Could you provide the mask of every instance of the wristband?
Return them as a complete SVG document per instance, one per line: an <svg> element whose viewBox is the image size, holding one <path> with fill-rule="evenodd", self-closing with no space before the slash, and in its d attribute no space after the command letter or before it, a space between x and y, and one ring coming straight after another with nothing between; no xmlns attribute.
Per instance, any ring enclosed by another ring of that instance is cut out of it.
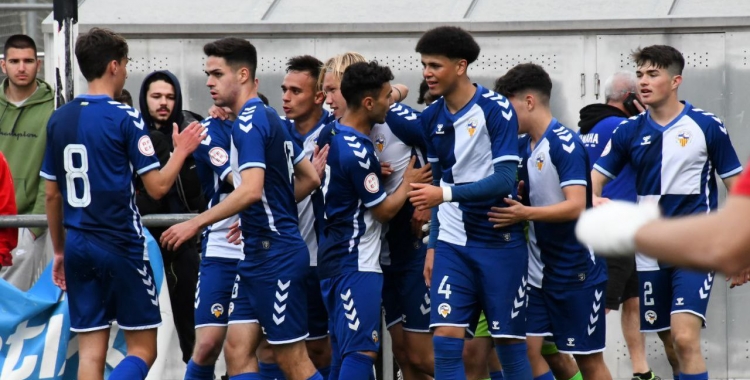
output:
<svg viewBox="0 0 750 380"><path fill-rule="evenodd" d="M442 187L441 187L443 194L443 201L446 202L451 202L452 200L452 187L446 186Z"/></svg>

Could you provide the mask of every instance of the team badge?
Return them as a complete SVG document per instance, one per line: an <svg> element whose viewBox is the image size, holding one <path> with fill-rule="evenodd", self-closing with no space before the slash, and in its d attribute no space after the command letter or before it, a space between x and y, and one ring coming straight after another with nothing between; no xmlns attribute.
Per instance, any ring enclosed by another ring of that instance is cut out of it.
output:
<svg viewBox="0 0 750 380"><path fill-rule="evenodd" d="M684 147L688 145L690 141L691 137L691 136L690 132L686 130L683 130L678 133L677 140L682 147Z"/></svg>
<svg viewBox="0 0 750 380"><path fill-rule="evenodd" d="M445 318L451 313L451 307L449 304L445 303L441 303L438 307L438 314Z"/></svg>
<svg viewBox="0 0 750 380"><path fill-rule="evenodd" d="M374 194L378 192L379 190L379 180L376 174L374 173L369 173L364 180L364 186L367 191Z"/></svg>
<svg viewBox="0 0 750 380"><path fill-rule="evenodd" d="M378 343L379 339L378 333L377 331L373 331L372 334L372 339L374 343Z"/></svg>
<svg viewBox="0 0 750 380"><path fill-rule="evenodd" d="M216 166L221 166L227 163L229 157L227 153L223 148L219 147L214 147L209 151L209 155L211 163Z"/></svg>
<svg viewBox="0 0 750 380"><path fill-rule="evenodd" d="M218 303L216 303L211 306L211 313L217 318L218 318L224 313L224 309L222 305Z"/></svg>
<svg viewBox="0 0 750 380"><path fill-rule="evenodd" d="M544 154L540 154L536 159L536 167L538 171L542 171L544 165L545 159Z"/></svg>
<svg viewBox="0 0 750 380"><path fill-rule="evenodd" d="M138 147L140 152L145 156L152 156L155 154L155 150L151 140L149 136L143 136L139 139L138 143Z"/></svg>
<svg viewBox="0 0 750 380"><path fill-rule="evenodd" d="M503 232L502 237L505 242L509 242L511 239L511 234L509 233L504 233Z"/></svg>
<svg viewBox="0 0 750 380"><path fill-rule="evenodd" d="M266 240L265 240L261 242L263 249L267 249L266 250L270 248L270 241Z"/></svg>
<svg viewBox="0 0 750 380"><path fill-rule="evenodd" d="M650 310L647 310L645 314L645 318L647 322L653 325L657 319L657 315L654 311Z"/></svg>
<svg viewBox="0 0 750 380"><path fill-rule="evenodd" d="M475 134L478 123L476 119L471 119L468 124L468 130L470 137L473 137L474 133Z"/></svg>
<svg viewBox="0 0 750 380"><path fill-rule="evenodd" d="M385 144L385 136L382 134L378 134L376 137L375 141L375 145L379 152L382 152L384 148Z"/></svg>

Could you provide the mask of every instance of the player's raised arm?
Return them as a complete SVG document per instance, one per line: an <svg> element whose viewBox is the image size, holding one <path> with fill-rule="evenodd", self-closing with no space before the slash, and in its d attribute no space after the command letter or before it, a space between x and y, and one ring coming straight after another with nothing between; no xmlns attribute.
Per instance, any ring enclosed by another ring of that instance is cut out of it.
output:
<svg viewBox="0 0 750 380"><path fill-rule="evenodd" d="M165 166L160 170L152 170L142 174L141 178L148 193L151 197L158 200L167 193L174 183L185 160L198 146L204 137L203 133L205 129L199 122L195 121L186 127L182 132L178 133L179 128L175 122L173 129L173 139L175 147L173 154Z"/></svg>
<svg viewBox="0 0 750 380"><path fill-rule="evenodd" d="M321 178L310 160L305 159L304 153L300 153L297 161L294 166L294 174L295 180L294 184L295 200L299 202L311 194L314 190L320 186L321 182Z"/></svg>
<svg viewBox="0 0 750 380"><path fill-rule="evenodd" d="M419 168L414 168L416 157L412 157L408 167L405 172L403 180L397 189L382 202L370 209L375 219L382 223L390 221L399 211L407 199L407 195L412 189L411 184L425 184L431 182L432 178L429 164Z"/></svg>

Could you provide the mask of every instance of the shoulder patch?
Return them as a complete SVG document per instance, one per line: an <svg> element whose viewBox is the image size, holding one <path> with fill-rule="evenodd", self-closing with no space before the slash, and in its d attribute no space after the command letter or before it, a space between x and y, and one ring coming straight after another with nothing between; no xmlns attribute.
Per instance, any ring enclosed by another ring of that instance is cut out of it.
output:
<svg viewBox="0 0 750 380"><path fill-rule="evenodd" d="M210 158L211 163L216 166L223 166L227 162L229 157L225 149L219 147L215 147L210 149L208 154Z"/></svg>
<svg viewBox="0 0 750 380"><path fill-rule="evenodd" d="M374 173L370 173L365 177L364 182L364 186L367 191L374 194L378 192L379 190L379 180L376 174Z"/></svg>
<svg viewBox="0 0 750 380"><path fill-rule="evenodd" d="M155 150L151 140L149 136L143 136L139 139L138 143L138 147L140 152L145 156L152 156L155 154Z"/></svg>

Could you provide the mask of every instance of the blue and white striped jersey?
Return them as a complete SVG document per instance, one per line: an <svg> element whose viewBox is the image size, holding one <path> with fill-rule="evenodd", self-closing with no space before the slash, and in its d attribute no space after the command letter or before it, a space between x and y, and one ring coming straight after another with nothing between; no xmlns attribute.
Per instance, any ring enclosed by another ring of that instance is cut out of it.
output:
<svg viewBox="0 0 750 380"><path fill-rule="evenodd" d="M115 101L105 95L81 95L52 114L47 126L47 139L45 156L40 174L45 179L58 182L63 199L64 227L81 231L95 244L110 251L145 258L145 242L141 220L135 201L134 175L142 175L151 170L158 169L160 165L140 114L136 109Z"/></svg>
<svg viewBox="0 0 750 380"><path fill-rule="evenodd" d="M325 201L325 224L318 254L318 274L321 279L328 278L345 273L358 272L382 272L379 262L381 247L381 224L374 219L369 209L383 202L387 196L381 184L380 163L375 153L375 148L369 137L348 126L335 122L332 125L332 134L326 138L330 145L323 190Z"/></svg>
<svg viewBox="0 0 750 380"><path fill-rule="evenodd" d="M301 201L297 203L297 207L299 219L299 229L303 239L307 245L310 255L310 266L317 266L317 258L318 246L322 229L322 218L324 210L323 197L320 191L316 190L310 195ZM294 142L298 145L303 148L305 156L308 160L312 160L312 158L317 140L322 128L334 120L333 114L324 110L323 114L316 124L317 125L305 135L301 135L294 126L294 122L283 117L282 118L287 127Z"/></svg>
<svg viewBox="0 0 750 380"><path fill-rule="evenodd" d="M296 248L304 244L299 231L293 180L294 166L305 158L301 148L293 142L288 130L283 124L277 113L271 108L265 106L259 98L252 98L245 103L232 128L231 149L230 157L235 187L239 187L241 183L241 171L252 168L262 168L265 172L262 199L240 213L241 225L244 241L244 251L246 255L259 254L267 250L280 250Z"/></svg>
<svg viewBox="0 0 750 380"><path fill-rule="evenodd" d="M697 108L686 102L682 113L666 126L661 126L652 120L648 111L626 121L618 127L601 157L594 166L596 170L614 180L627 162L632 166L636 174L636 189L639 202L648 201L658 202L664 215L675 216L709 212L718 208L718 194L715 173L722 179L737 175L743 170L723 123L713 114ZM640 270L658 270L658 262L639 255L637 262Z"/></svg>
<svg viewBox="0 0 750 380"><path fill-rule="evenodd" d="M563 189L568 186L585 186L587 194L587 207L591 206L590 176L588 155L578 135L553 118L545 133L532 149L530 135L519 138L519 152L521 159L519 170L519 178L525 182L523 201L533 207L551 206L566 201ZM597 284L607 279L603 261L596 258L591 250L581 244L575 236L576 220L558 223L534 221L529 221L529 284L539 288L569 288L573 286L583 287Z"/></svg>
<svg viewBox="0 0 750 380"><path fill-rule="evenodd" d="M376 154L381 162L389 163L393 172L383 179L383 185L387 194L391 194L403 183L403 176L413 155L417 157L416 167L425 166L426 149L418 112L406 105L399 103L393 103L387 114L385 123L374 125L370 134L370 138L374 145ZM420 239L416 238L411 232L411 219L415 208L407 201L398 213L383 228L384 238L381 249L381 265L396 270L402 269L411 263L422 265L425 249Z"/></svg>
<svg viewBox="0 0 750 380"><path fill-rule="evenodd" d="M453 115L447 108L443 98L438 99L423 111L421 117L427 144L428 161L438 163L442 173L432 173L440 178L440 186L459 186L476 182L494 173L494 163L506 161L518 162L518 123L516 115L508 99L477 84L477 89L474 97L465 107ZM501 229L494 229L486 215L492 206L504 207L503 199L515 194L498 194L491 199L469 202L456 202L444 203L439 206L438 217L440 225L438 240L462 246L502 246L515 239L524 239L520 223Z"/></svg>
<svg viewBox="0 0 750 380"><path fill-rule="evenodd" d="M207 130L206 137L193 154L204 195L209 200L208 208L215 206L230 194L235 187L225 181L226 177L231 173L231 167L229 157L231 142L232 121L223 121L217 118L206 118L201 123ZM230 226L240 218L236 215L207 226L203 233L204 247L203 257L216 257L236 259L240 259L244 257L241 246L228 243L226 235Z"/></svg>

